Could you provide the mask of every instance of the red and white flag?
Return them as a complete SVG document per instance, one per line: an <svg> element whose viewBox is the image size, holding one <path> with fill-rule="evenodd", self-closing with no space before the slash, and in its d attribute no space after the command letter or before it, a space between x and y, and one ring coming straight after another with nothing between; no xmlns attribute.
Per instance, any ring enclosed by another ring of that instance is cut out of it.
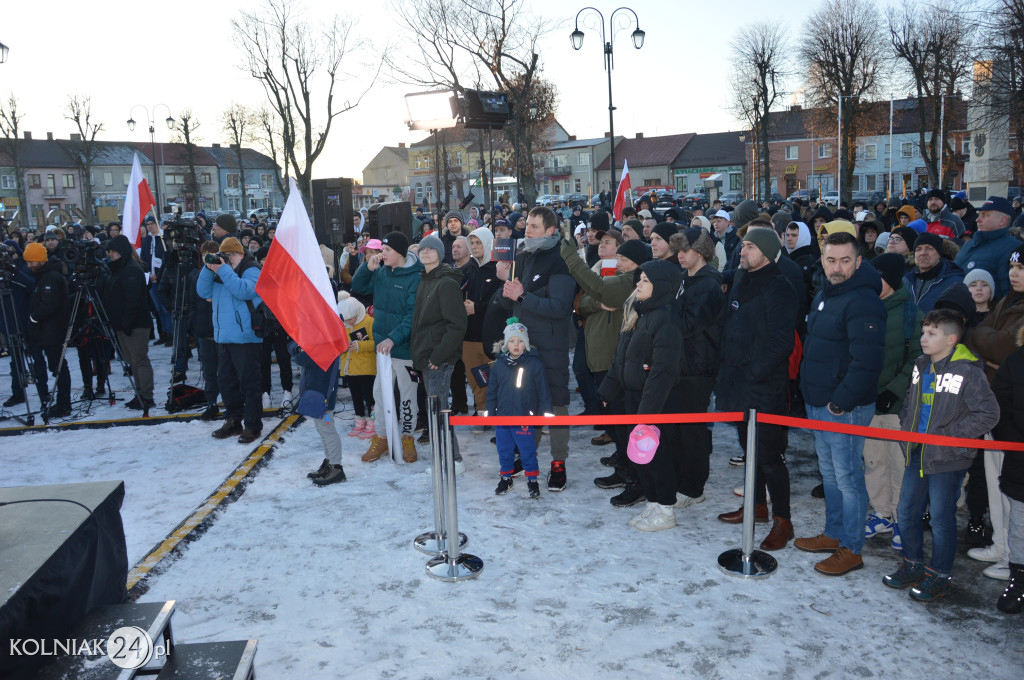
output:
<svg viewBox="0 0 1024 680"><path fill-rule="evenodd" d="M290 178L289 196L277 227L276 234L258 280L256 292L271 310L286 332L322 370L327 371L333 362L348 346L348 336L337 311L337 305L319 246L294 178Z"/></svg>
<svg viewBox="0 0 1024 680"><path fill-rule="evenodd" d="M141 248L142 242L142 232L141 225L144 218L156 204L155 200L145 177L142 172L137 153L135 153L130 177L124 203L122 232L136 249Z"/></svg>
<svg viewBox="0 0 1024 680"><path fill-rule="evenodd" d="M621 220L623 210L626 206L626 202L632 188L629 175L628 165L628 161L624 161L624 167L613 205L613 212L616 220ZM630 205L632 205L631 197L630 200Z"/></svg>

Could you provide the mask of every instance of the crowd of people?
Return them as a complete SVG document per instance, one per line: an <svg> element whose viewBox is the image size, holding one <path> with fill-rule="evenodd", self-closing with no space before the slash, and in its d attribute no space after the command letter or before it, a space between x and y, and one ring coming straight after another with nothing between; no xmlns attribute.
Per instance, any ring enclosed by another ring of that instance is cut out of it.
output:
<svg viewBox="0 0 1024 680"><path fill-rule="evenodd" d="M1024 256L1019 205L995 196L976 208L964 198L933 189L915 200L836 208L800 200L657 210L657 196L645 196L623 211L500 204L431 214L415 209L412 231L361 235L334 257L339 314L349 335L349 348L324 372L297 348L257 334L259 300L255 288L266 247L227 216L219 216L202 248L202 261L188 279L195 337L211 405L203 416L217 417L216 394L223 395L224 423L213 435L251 442L261 435L261 397L268 392L270 352L276 350L285 394L291 398L290 353L302 369L298 410L314 419L326 449L323 463L308 475L318 487L345 481L340 439L331 417L338 387L348 388L356 417L349 437L368 441L362 461L370 464L387 456L413 463L430 436L424 419L426 397L436 396L457 415L569 415L571 370L586 415L635 415L635 426L601 426L591 443L614 451L601 459L610 473L593 481L616 507L644 506L628 523L642 532L666 530L704 501L713 443L706 423L649 425L644 415L706 413L709 409L807 417L817 421L979 439L1024 442ZM756 430L754 522L771 525L759 546L771 552L789 546L822 556L817 572L838 578L862 568L865 541L885 537L902 558L883 583L927 602L948 595L957 544L957 502L966 502L968 557L986 562L985 576L1009 581L998 609L1020 613L1024 599L1024 461L1019 453L897 442L816 430L814 438L825 508L825 525L796 538L787 465L788 427L759 423ZM146 406L145 337L174 338L165 291L176 286L166 273L177 245L162 243L155 223L138 259L122 235L106 239L111 262L109 314ZM567 426L490 428L483 419L470 434L492 438L497 451L497 495L510 494L516 477L524 473L530 498L540 497L541 456L549 456L546 489L561 493L568 485L569 434ZM44 253L34 247L23 250L36 279L26 319L31 338L47 321L36 312L64 294ZM717 516L724 523L743 523L743 507ZM748 422L737 424L738 443L746 451ZM452 430L457 474L466 468ZM931 554L924 554L924 531L932 532ZM175 377L188 369L175 355ZM728 463L746 467L745 452Z"/></svg>

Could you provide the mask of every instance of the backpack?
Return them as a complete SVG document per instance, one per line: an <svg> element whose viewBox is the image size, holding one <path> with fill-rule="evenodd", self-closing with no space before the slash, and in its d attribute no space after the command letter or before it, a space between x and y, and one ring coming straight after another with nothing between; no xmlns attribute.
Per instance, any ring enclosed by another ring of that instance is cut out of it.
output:
<svg viewBox="0 0 1024 680"><path fill-rule="evenodd" d="M165 408L170 413L174 413L185 410L202 403L206 403L206 396L204 390L185 384L175 384L168 391L168 399Z"/></svg>

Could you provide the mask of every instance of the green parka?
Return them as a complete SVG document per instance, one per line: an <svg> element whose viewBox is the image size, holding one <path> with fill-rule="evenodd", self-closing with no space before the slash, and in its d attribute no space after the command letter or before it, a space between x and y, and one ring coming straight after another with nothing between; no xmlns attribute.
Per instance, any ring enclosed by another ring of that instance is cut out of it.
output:
<svg viewBox="0 0 1024 680"><path fill-rule="evenodd" d="M887 410L875 409L879 415L898 414L910 383L916 358L922 354L920 342L923 315L911 301L909 291L904 282L899 289L883 300L887 313L884 362L878 382L878 394L890 393L896 399ZM906 337L905 314L909 309L915 316L910 337Z"/></svg>
<svg viewBox="0 0 1024 680"><path fill-rule="evenodd" d="M454 364L462 357L462 346L468 323L461 286L463 274L446 264L441 264L430 271L423 270L416 296L410 344L413 367L418 370L425 370L429 363L438 366L445 364Z"/></svg>

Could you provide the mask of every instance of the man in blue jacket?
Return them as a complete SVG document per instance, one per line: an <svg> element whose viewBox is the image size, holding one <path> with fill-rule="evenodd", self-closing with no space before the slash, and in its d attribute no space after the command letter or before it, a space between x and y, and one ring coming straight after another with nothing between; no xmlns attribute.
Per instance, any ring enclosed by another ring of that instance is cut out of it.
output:
<svg viewBox="0 0 1024 680"><path fill-rule="evenodd" d="M201 298L211 300L214 335L218 351L218 384L225 407L225 423L211 435L221 440L238 434L238 443L247 444L259 439L262 429L261 413L262 409L260 354L263 342L252 330L250 304L254 310L261 302L255 291L260 269L251 256L247 255L238 239L229 236L222 241L219 253L222 262L205 264L196 284L197 292Z"/></svg>
<svg viewBox="0 0 1024 680"><path fill-rule="evenodd" d="M880 274L859 256L859 241L851 233L834 231L825 239L822 257L823 272L827 279L811 303L801 369L801 385L809 418L825 422L868 426L875 412L877 384L884 362L887 312L880 298L882 287ZM864 437L815 430L815 447L825 490L826 522L824 532L814 537L797 539L793 545L804 552L833 553L814 567L819 573L838 576L863 567L861 554L865 539L865 525L868 503L863 456Z"/></svg>
<svg viewBox="0 0 1024 680"><path fill-rule="evenodd" d="M1020 246L1020 241L1013 236L1009 232L1014 213L1012 206L1006 198L994 196L989 198L979 209L977 220L977 233L961 248L954 262L965 275L974 269L982 269L994 275L996 286L993 299L997 300L1010 292L1009 270L1006 264L1010 254Z"/></svg>

